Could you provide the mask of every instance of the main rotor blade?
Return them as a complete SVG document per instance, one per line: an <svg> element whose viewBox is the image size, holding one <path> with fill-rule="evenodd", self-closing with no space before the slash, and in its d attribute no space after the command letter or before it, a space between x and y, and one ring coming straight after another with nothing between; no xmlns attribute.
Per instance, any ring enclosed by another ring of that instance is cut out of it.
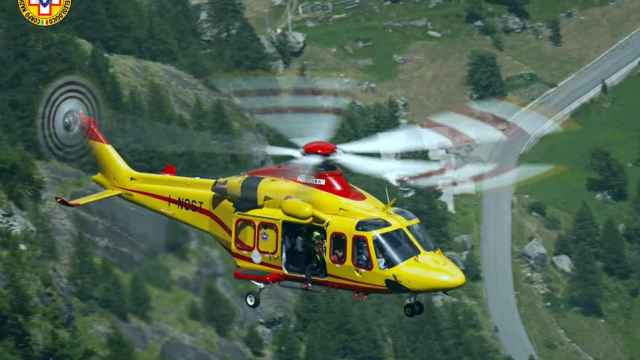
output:
<svg viewBox="0 0 640 360"><path fill-rule="evenodd" d="M352 153L385 153L392 154L441 148L452 147L454 142L437 132L414 125L411 125L384 132L379 133L366 138L339 145L338 146L341 150Z"/></svg>
<svg viewBox="0 0 640 360"><path fill-rule="evenodd" d="M264 149L265 153L272 156L288 156L296 158L298 158L302 157L301 151L297 149L288 148L276 146L267 145Z"/></svg>
<svg viewBox="0 0 640 360"><path fill-rule="evenodd" d="M387 158L376 158L364 156L341 153L332 157L333 160L352 171L363 174L378 177L393 182L398 178L433 171L440 169L443 166L438 162L414 160L407 160Z"/></svg>

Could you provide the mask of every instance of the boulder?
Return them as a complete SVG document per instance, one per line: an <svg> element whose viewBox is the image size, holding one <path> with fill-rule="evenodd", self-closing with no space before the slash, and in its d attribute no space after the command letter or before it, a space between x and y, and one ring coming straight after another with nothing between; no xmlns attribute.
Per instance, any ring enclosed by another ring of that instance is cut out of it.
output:
<svg viewBox="0 0 640 360"><path fill-rule="evenodd" d="M526 245L522 252L523 256L525 256L528 260L531 265L537 268L543 268L547 266L548 260L547 252L542 243L539 239L533 239Z"/></svg>
<svg viewBox="0 0 640 360"><path fill-rule="evenodd" d="M394 62L395 62L399 64L404 64L408 63L408 58L400 55L394 54L393 57Z"/></svg>
<svg viewBox="0 0 640 360"><path fill-rule="evenodd" d="M454 243L458 244L462 246L464 250L468 250L472 248L472 238L470 234L465 234L457 236L453 239Z"/></svg>
<svg viewBox="0 0 640 360"><path fill-rule="evenodd" d="M564 255L559 255L552 257L552 262L557 269L566 273L572 273L573 269L573 265L572 261L569 256L562 254Z"/></svg>
<svg viewBox="0 0 640 360"><path fill-rule="evenodd" d="M299 32L294 31L290 32L286 32L285 34L287 42L288 50L293 54L297 56L301 54L304 49L306 45L306 34Z"/></svg>
<svg viewBox="0 0 640 360"><path fill-rule="evenodd" d="M437 293L437 294L432 295L431 299L434 306L439 307L440 307L446 303L453 303L458 301L459 300L455 298L441 293Z"/></svg>
<svg viewBox="0 0 640 360"><path fill-rule="evenodd" d="M427 32L428 35L435 38L441 38L443 36L442 33L435 31L431 30Z"/></svg>
<svg viewBox="0 0 640 360"><path fill-rule="evenodd" d="M502 30L506 33L514 32L518 33L521 32L527 28L527 22L514 15L504 15L500 18L501 26Z"/></svg>

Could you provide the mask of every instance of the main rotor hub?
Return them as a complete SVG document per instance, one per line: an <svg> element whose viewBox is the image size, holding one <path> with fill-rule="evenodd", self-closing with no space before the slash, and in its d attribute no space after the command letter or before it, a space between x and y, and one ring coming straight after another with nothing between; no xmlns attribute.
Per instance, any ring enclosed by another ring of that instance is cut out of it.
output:
<svg viewBox="0 0 640 360"><path fill-rule="evenodd" d="M337 146L331 143L323 141L315 141L307 144L303 147L303 151L305 155L318 155L327 157L333 155L337 150Z"/></svg>

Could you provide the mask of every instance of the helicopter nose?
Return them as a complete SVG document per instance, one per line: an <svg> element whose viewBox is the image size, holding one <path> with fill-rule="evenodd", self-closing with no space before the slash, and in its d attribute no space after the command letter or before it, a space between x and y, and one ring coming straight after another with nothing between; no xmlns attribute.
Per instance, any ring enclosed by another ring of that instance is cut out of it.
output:
<svg viewBox="0 0 640 360"><path fill-rule="evenodd" d="M466 282L466 278L463 272L453 262L440 252L422 254L413 259L402 264L398 268L394 275L398 282L405 288L412 292L421 292L444 291L454 289L463 286Z"/></svg>

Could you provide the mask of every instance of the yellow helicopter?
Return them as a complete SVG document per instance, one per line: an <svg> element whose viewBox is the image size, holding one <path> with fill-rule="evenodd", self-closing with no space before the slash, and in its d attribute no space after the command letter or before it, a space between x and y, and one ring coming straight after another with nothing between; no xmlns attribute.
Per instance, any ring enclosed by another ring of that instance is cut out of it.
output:
<svg viewBox="0 0 640 360"><path fill-rule="evenodd" d="M74 200L55 197L59 204L71 207L77 207L113 197L119 197L211 234L234 259L237 267L233 274L237 279L250 280L259 288L246 294L245 303L254 309L260 305L260 293L267 285L276 284L314 291L321 286L352 291L357 299L372 293L405 293L409 295L403 311L409 317L423 313L423 305L416 299L419 293L443 292L464 286L465 274L440 250L434 248L416 216L406 210L392 206L394 202L384 203L347 181L337 164L365 174L374 168L388 175L406 173L410 170L438 171L438 163L414 160L384 159L356 155L348 152L349 146L341 147L321 140L306 144L301 151L269 146L267 153L296 157L292 162L250 171L245 174L217 179L206 179L176 176L175 166L167 165L161 174L138 172L130 168L99 130L95 119L79 113L79 121L101 171L91 179L106 190Z"/></svg>

